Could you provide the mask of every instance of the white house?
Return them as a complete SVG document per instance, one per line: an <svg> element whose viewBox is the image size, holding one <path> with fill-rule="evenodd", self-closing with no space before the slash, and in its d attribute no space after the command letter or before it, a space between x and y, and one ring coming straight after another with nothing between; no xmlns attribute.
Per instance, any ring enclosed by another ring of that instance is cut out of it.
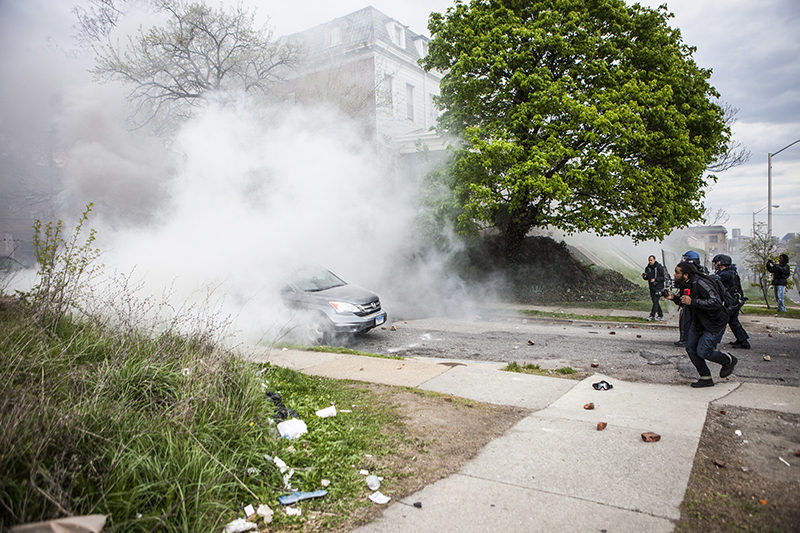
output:
<svg viewBox="0 0 800 533"><path fill-rule="evenodd" d="M296 78L289 83L286 98L295 101L330 101L363 123L365 135L374 138L379 145L401 153L409 153L421 149L440 150L445 147L433 130L438 114L433 102L434 96L438 96L441 73L424 71L417 62L427 54L429 38L413 32L400 22L370 6L311 29L288 36L289 41L302 47L307 57Z"/></svg>

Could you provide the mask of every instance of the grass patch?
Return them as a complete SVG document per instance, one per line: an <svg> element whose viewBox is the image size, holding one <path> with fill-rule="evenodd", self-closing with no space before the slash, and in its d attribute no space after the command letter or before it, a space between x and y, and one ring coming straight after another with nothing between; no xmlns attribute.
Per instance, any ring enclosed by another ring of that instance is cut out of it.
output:
<svg viewBox="0 0 800 533"><path fill-rule="evenodd" d="M744 315L779 316L783 318L789 318L800 319L800 309L788 307L787 308L786 312L779 313L776 306L773 305L771 309L764 307L752 305L745 305L740 312L743 316Z"/></svg>
<svg viewBox="0 0 800 533"><path fill-rule="evenodd" d="M562 307L588 309L609 309L628 310L645 312L649 312L653 306L651 300L632 300L634 301L618 302L599 301L561 302L552 302L545 305Z"/></svg>
<svg viewBox="0 0 800 533"><path fill-rule="evenodd" d="M505 371L544 376L568 377L571 379L583 379L590 374L580 372L570 367L563 367L555 370L543 369L539 365L530 363L521 365L516 362L510 362L503 370Z"/></svg>
<svg viewBox="0 0 800 533"><path fill-rule="evenodd" d="M405 360L405 357L401 356L379 354L355 350L344 347L329 346L325 345L317 346L309 346L290 344L278 344L275 348L284 348L301 351L306 351L327 353L344 354L365 356L397 360Z"/></svg>
<svg viewBox="0 0 800 533"><path fill-rule="evenodd" d="M583 314L556 312L552 312L526 309L517 311L521 314L529 317L546 318L553 318L567 320L578 320L598 322L631 323L648 323L646 318L636 317L606 316L602 315Z"/></svg>
<svg viewBox="0 0 800 533"><path fill-rule="evenodd" d="M245 362L235 354L224 352L197 337L168 334L146 335L129 331L124 335L62 316L55 332L41 329L27 314L0 314L0 363L3 367L0 402L8 407L1 412L0 467L4 473L0 488L0 521L4 527L69 515L107 514L106 531L213 531L241 515L241 503L265 503L279 510L278 496L286 493L282 475L270 458L278 456L296 471L290 482L297 490L319 490L322 478L332 480L326 497L302 503L304 513L320 512L316 521L326 530L347 517L354 506L366 505L364 478L357 473L367 454L378 456L392 453L391 427L400 423L399 413L371 401L370 391L345 382L306 376L288 369ZM264 388L280 393L285 405L297 411L308 426L309 433L293 441L280 438L272 419L276 407L264 397ZM306 519L275 512L274 527L300 527ZM324 420L315 416L315 411L334 404L354 411Z"/></svg>

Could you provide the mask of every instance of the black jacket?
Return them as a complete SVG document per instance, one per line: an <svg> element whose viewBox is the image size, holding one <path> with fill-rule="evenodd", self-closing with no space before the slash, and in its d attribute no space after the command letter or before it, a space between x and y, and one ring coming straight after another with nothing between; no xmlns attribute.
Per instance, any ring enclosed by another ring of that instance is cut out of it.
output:
<svg viewBox="0 0 800 533"><path fill-rule="evenodd" d="M726 327L728 320L728 315L725 309L723 300L721 295L717 292L715 284L712 280L699 276L690 280L691 294L692 301L689 307L691 315L692 321L698 324L701 328L714 334L718 333Z"/></svg>
<svg viewBox="0 0 800 533"><path fill-rule="evenodd" d="M790 275L790 267L788 263L784 264L780 264L768 263L766 266L767 270L773 274L772 285L781 286L787 286L787 281Z"/></svg>
<svg viewBox="0 0 800 533"><path fill-rule="evenodd" d="M717 274L720 280L731 295L742 296L742 292L740 289L740 282L737 282L737 273L731 268L727 268L719 271Z"/></svg>
<svg viewBox="0 0 800 533"><path fill-rule="evenodd" d="M664 288L665 275L663 266L656 261L653 265L648 264L645 268L644 274L644 278L648 281L650 290L651 292L662 291ZM655 278L655 282L649 281Z"/></svg>

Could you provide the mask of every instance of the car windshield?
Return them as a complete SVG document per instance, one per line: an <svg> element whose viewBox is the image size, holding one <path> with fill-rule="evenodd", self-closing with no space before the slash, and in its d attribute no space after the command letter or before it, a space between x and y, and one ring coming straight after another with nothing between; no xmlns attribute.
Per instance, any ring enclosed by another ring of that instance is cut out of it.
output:
<svg viewBox="0 0 800 533"><path fill-rule="evenodd" d="M304 265L293 270L290 277L293 284L301 290L314 292L329 289L335 287L346 285L345 282L329 271L321 267L314 265Z"/></svg>

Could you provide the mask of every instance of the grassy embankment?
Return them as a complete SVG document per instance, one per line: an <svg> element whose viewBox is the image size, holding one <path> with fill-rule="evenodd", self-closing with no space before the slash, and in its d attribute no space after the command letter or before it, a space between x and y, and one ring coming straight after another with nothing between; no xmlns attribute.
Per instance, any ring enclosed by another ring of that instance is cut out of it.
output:
<svg viewBox="0 0 800 533"><path fill-rule="evenodd" d="M106 305L90 300L87 282L96 271L90 264L97 255L89 240L83 246L62 238L60 224L41 230L39 284L29 293L10 296L0 289L0 466L0 531L15 525L75 515L107 514L106 532L219 531L225 523L243 516L242 505L265 503L276 512L272 528L302 530L314 516L314 526L327 531L346 518L355 506L373 505L364 497L368 490L360 473L367 455L388 455L402 435L399 413L371 401L371 392L348 383L306 376L286 369L250 363L221 347L218 327L188 326L202 322L186 315L155 323L152 319L153 304L137 301L131 294L117 293ZM295 470L290 485L302 491L320 490L322 478L330 480L327 497L301 502L302 516L292 517L281 511L277 498L286 492L283 475L271 460L277 456ZM278 392L308 425L308 433L297 440L281 439L272 420L276 407L264 396L265 389ZM331 418L317 418L314 412L333 404L353 411Z"/></svg>

